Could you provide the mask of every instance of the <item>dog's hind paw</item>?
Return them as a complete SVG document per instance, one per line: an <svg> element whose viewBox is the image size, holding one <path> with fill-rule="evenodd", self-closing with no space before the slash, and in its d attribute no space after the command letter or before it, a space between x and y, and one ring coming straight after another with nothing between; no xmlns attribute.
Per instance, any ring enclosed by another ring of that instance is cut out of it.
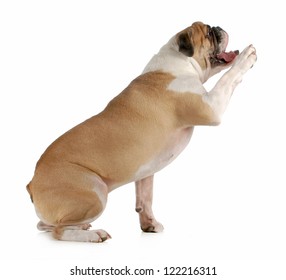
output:
<svg viewBox="0 0 286 280"><path fill-rule="evenodd" d="M96 230L76 229L72 229L72 228L68 226L66 227L57 227L53 230L53 234L54 238L59 239L57 240L69 241L86 242L101 243L111 238L111 236L105 231L101 229L100 230Z"/></svg>

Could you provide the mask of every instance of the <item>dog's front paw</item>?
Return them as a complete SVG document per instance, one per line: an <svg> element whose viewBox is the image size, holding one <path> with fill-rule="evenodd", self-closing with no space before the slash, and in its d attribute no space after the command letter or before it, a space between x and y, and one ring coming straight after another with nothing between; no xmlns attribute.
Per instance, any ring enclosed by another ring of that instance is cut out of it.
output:
<svg viewBox="0 0 286 280"><path fill-rule="evenodd" d="M153 221L153 222L142 224L141 223L141 228L143 232L147 232L156 233L162 232L164 229L163 225L160 223L156 221Z"/></svg>
<svg viewBox="0 0 286 280"><path fill-rule="evenodd" d="M242 72L242 74L243 74L249 70L251 68L252 68L257 59L256 49L255 49L253 45L249 45L249 46L245 48L241 54L237 57L233 67L238 68L237 70Z"/></svg>

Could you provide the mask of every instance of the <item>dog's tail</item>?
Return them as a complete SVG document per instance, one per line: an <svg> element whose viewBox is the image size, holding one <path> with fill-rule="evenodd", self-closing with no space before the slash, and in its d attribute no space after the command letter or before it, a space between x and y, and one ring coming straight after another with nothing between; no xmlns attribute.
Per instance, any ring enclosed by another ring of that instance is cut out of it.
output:
<svg viewBox="0 0 286 280"><path fill-rule="evenodd" d="M30 198L33 204L32 190L31 192L30 182L26 187L26 189L28 192L30 196Z"/></svg>

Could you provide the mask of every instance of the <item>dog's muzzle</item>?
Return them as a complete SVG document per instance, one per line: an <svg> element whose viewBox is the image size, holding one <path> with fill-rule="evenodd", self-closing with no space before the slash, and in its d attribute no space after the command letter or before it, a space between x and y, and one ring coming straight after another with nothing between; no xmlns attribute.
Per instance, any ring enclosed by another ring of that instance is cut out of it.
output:
<svg viewBox="0 0 286 280"><path fill-rule="evenodd" d="M214 51L210 56L210 60L212 67L213 67L225 64L231 63L239 53L239 51L238 50L234 51L226 52L226 48L228 44L228 34L220 27L212 27L211 30L211 34L213 42L214 47Z"/></svg>

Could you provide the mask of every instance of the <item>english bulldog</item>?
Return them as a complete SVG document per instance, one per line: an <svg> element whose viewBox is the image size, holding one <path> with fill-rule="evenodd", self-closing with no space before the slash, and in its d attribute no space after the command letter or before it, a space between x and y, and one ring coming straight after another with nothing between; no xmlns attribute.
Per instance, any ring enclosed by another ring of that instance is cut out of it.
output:
<svg viewBox="0 0 286 280"><path fill-rule="evenodd" d="M89 230L92 222L100 216L106 206L108 193L121 186L135 181L136 191L136 210L139 214L141 229L145 232L161 232L164 226L155 219L152 210L153 175L170 163L179 155L189 142L196 125L218 125L234 90L241 81L244 74L252 67L256 60L256 50L251 44L240 53L236 51L226 52L229 36L221 27L212 27L201 22L195 22L189 27L173 36L148 63L142 74L133 80L121 93L111 100L103 111L69 130L50 145L37 162L34 175L27 188L39 218L38 229L52 232L53 237L59 240L73 241L102 242L111 237L105 230ZM231 67L218 81L212 90L206 91L203 84L210 77L228 67Z"/></svg>

